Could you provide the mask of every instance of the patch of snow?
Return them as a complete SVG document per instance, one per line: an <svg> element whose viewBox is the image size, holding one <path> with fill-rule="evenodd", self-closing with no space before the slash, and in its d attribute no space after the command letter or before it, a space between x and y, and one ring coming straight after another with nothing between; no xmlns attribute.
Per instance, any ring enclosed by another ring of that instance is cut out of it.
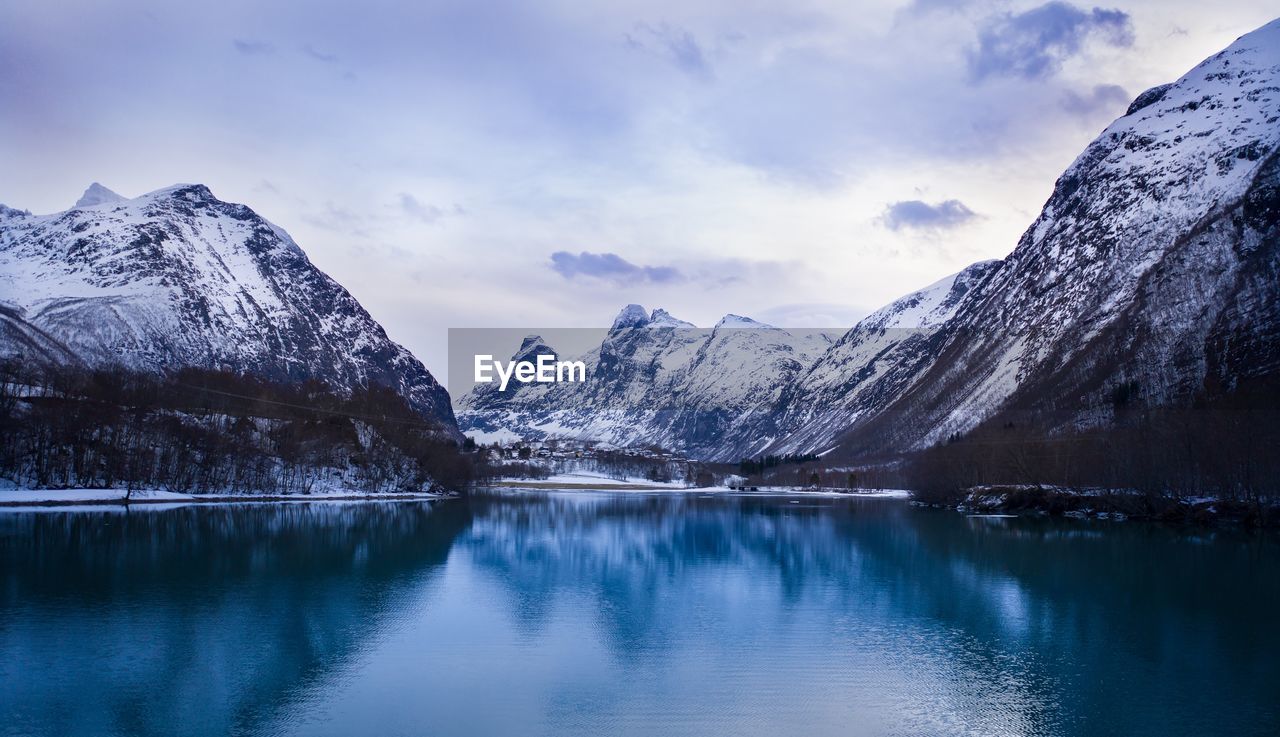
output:
<svg viewBox="0 0 1280 737"><path fill-rule="evenodd" d="M769 329L774 327L748 317L732 314L727 314L718 321L715 326L716 329L724 328L729 329Z"/></svg>
<svg viewBox="0 0 1280 737"><path fill-rule="evenodd" d="M523 438L520 434L505 428L499 428L492 431L485 431L473 429L466 431L465 435L481 445L487 445L495 443L502 444L508 444L521 442Z"/></svg>

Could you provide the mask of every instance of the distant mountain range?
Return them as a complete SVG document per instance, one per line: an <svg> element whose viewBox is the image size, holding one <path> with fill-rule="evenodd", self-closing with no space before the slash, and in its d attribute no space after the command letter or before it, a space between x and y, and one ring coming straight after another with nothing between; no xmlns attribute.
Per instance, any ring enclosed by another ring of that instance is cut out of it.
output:
<svg viewBox="0 0 1280 737"><path fill-rule="evenodd" d="M600 346L580 357L587 367L587 382L512 385L500 392L497 384L481 384L457 400L460 427L480 440L533 439L571 437L603 441L620 446L657 446L676 449L700 458L728 459L763 444L747 434L758 415L775 405L783 388L830 347L833 337L819 331L788 331L730 314L712 328L698 328L659 309L649 313L634 303L621 310ZM557 354L540 336L530 335L512 358L533 361L539 354Z"/></svg>
<svg viewBox="0 0 1280 737"><path fill-rule="evenodd" d="M448 394L415 356L388 338L384 330L344 288L313 265L289 234L243 205L220 201L204 185L176 185L129 200L94 182L71 209L41 217L0 205L0 357L17 357L27 362L163 372L184 367L225 368L279 382L319 381L340 392L377 384L395 389L424 417L437 422L445 433L459 438Z"/></svg>
<svg viewBox="0 0 1280 737"><path fill-rule="evenodd" d="M600 348L588 355L590 381L585 387L552 385L499 394L484 386L458 399L459 421L466 432L512 431L525 437L568 436L626 443L656 443L704 458L730 460L758 454L829 453L857 457L923 449L972 431L985 422L1034 419L1039 427L1057 432L1112 423L1121 405L1163 406L1229 392L1242 383L1280 375L1280 20L1239 39L1174 82L1145 92L1064 171L1042 212L1005 260L979 263L871 314L834 343L736 319L735 329L696 330L661 311L648 315L632 304L622 311Z"/></svg>

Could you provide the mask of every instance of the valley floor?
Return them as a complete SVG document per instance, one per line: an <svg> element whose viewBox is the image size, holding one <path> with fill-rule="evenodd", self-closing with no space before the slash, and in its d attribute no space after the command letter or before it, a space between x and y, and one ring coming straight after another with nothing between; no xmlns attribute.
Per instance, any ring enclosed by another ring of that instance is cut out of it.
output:
<svg viewBox="0 0 1280 737"><path fill-rule="evenodd" d="M814 488L776 486L764 486L754 487L749 491L720 486L702 487L690 487L681 482L657 482L642 478L630 478L618 479L590 472L558 473L544 479L521 479L513 478L496 480L492 485L496 487L514 489L619 491L663 491L685 493L715 493L826 496L866 496L907 499L912 493L905 490Z"/></svg>

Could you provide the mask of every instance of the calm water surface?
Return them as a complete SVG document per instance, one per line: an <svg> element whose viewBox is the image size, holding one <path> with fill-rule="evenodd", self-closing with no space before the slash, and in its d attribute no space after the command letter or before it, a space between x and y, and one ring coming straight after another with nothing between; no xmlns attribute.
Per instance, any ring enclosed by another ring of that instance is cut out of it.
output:
<svg viewBox="0 0 1280 737"><path fill-rule="evenodd" d="M308 504L0 514L0 734L7 735L681 735L1280 735L1280 547L1275 538L1229 531L1189 532L1139 524L979 518L913 508L900 501L583 492L529 492L423 504Z"/></svg>

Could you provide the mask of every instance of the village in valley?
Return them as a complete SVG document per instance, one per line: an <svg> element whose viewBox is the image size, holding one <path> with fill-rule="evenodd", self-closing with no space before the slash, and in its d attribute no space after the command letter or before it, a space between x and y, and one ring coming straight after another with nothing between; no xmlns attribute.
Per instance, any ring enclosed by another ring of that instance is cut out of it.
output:
<svg viewBox="0 0 1280 737"><path fill-rule="evenodd" d="M567 481L576 477L666 488L726 488L732 490L757 491L768 488L781 488L849 492L885 487L894 475L883 468L854 468L824 464L818 455L772 456L744 459L737 464L700 461L661 447L620 447L608 442L563 438L548 438L536 440L512 440L475 445L476 452L490 469L493 483L520 482Z"/></svg>

